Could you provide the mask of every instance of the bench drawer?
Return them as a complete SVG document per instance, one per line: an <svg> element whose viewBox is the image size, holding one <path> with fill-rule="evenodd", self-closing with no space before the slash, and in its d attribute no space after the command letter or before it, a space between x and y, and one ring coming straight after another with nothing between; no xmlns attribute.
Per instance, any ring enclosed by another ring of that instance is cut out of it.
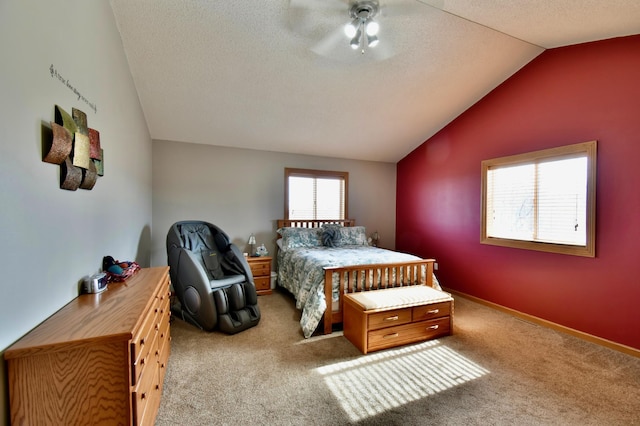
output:
<svg viewBox="0 0 640 426"><path fill-rule="evenodd" d="M403 345L410 343L431 339L436 337L450 334L450 317L443 317L431 320L416 322L398 326L389 327L368 332L368 339L367 350L370 351Z"/></svg>
<svg viewBox="0 0 640 426"><path fill-rule="evenodd" d="M368 330L374 330L387 327L404 324L408 323L412 321L412 315L411 308L400 309L392 310L370 314L368 317Z"/></svg>
<svg viewBox="0 0 640 426"><path fill-rule="evenodd" d="M445 316L449 316L451 313L451 302L447 301L447 302L436 303L422 306L418 306L413 308L413 321L419 321L441 317Z"/></svg>

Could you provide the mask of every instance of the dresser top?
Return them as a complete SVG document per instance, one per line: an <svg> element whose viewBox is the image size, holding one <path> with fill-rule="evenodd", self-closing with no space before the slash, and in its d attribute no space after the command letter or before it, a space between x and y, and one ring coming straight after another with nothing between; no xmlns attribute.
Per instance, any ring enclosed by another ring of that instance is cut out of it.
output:
<svg viewBox="0 0 640 426"><path fill-rule="evenodd" d="M94 294L83 294L74 299L35 328L6 350L4 354L6 360L31 354L41 354L62 343L69 344L85 344L95 340L129 340L140 326L143 315L151 308L154 294L162 283L166 283L168 292L168 267L143 268L133 276L123 282L109 284L107 290Z"/></svg>

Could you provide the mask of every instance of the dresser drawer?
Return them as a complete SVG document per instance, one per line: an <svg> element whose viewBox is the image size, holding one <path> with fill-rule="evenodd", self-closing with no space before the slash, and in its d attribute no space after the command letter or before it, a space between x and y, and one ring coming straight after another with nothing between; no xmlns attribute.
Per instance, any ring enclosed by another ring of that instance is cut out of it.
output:
<svg viewBox="0 0 640 426"><path fill-rule="evenodd" d="M167 328L166 335L166 339L159 340L160 347L158 351L158 366L159 382L158 384L161 391L165 373L166 375L168 361L170 354L170 350L171 348L169 343L170 339L170 332Z"/></svg>
<svg viewBox="0 0 640 426"><path fill-rule="evenodd" d="M270 277L258 278L254 277L254 281L256 289L257 290L269 290L270 288Z"/></svg>
<svg viewBox="0 0 640 426"><path fill-rule="evenodd" d="M411 322L412 318L412 313L411 308L399 309L369 314L368 318L368 325L367 330L375 330L381 328L399 325Z"/></svg>
<svg viewBox="0 0 640 426"><path fill-rule="evenodd" d="M260 277L261 276L270 275L270 264L266 262L255 262L255 261L250 263L251 270L254 277L256 276Z"/></svg>
<svg viewBox="0 0 640 426"><path fill-rule="evenodd" d="M137 426L143 424L143 418L148 404L150 404L154 397L155 392L153 391L157 375L157 368L146 368L140 378L132 393L133 417ZM155 354L152 354L153 361L155 364Z"/></svg>
<svg viewBox="0 0 640 426"><path fill-rule="evenodd" d="M149 361L149 356L153 354L155 337L156 315L151 311L146 317L142 327L139 332L131 343L132 369L132 385L136 386L142 370Z"/></svg>
<svg viewBox="0 0 640 426"><path fill-rule="evenodd" d="M451 302L447 301L448 302L436 303L422 306L418 306L413 308L413 321L419 321L441 317L445 316L449 316L451 313Z"/></svg>
<svg viewBox="0 0 640 426"><path fill-rule="evenodd" d="M164 354L168 353L168 349L170 348L169 342L171 338L170 335L170 313L169 313L162 316L161 318L159 332L158 330L157 347L156 352L160 360Z"/></svg>
<svg viewBox="0 0 640 426"><path fill-rule="evenodd" d="M450 317L443 317L432 320L423 321L397 326L390 327L368 332L368 341L367 350L370 351L393 347L415 342L426 340L443 335L448 335L450 331Z"/></svg>

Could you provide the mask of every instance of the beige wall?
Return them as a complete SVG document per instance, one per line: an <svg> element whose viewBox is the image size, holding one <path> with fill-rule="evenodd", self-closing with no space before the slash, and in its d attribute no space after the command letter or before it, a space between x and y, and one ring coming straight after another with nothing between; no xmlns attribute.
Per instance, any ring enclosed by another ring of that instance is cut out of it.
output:
<svg viewBox="0 0 640 426"><path fill-rule="evenodd" d="M111 9L107 1L49 0L1 0L0 5L0 156L0 233L2 240L0 247L0 294L0 352L78 295L78 284L83 277L100 271L103 256L109 254L121 259L135 260L148 267L151 229L151 140L140 107ZM59 166L42 162L42 125L54 119L55 103L70 112L73 107L86 111L89 126L99 130L105 154L105 176L99 179L93 190L66 191L59 189ZM7 378L3 362L0 372L0 424L8 423ZM96 108L96 113L69 88L50 74L51 65Z"/></svg>
<svg viewBox="0 0 640 426"><path fill-rule="evenodd" d="M358 224L366 226L368 234L378 229L381 237L381 245L388 248L395 248L395 213L396 167L394 163L384 163L309 156L165 141L153 141L153 208L152 265L166 265L165 235L172 224L181 220L195 219L208 221L221 227L243 251L250 233L255 233L258 244L264 243L270 253L274 253L276 220L284 217L284 168L288 167L343 171L349 172L349 214Z"/></svg>

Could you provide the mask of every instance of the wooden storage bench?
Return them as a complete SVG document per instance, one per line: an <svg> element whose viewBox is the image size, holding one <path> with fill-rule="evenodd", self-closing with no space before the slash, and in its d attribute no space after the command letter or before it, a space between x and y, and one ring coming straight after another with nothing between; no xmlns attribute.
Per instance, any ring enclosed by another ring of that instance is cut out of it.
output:
<svg viewBox="0 0 640 426"><path fill-rule="evenodd" d="M425 341L433 338L451 334L453 329L453 299L450 294L424 285L410 286L350 293L344 296L343 328L345 337L365 354L369 352L421 341Z"/></svg>

